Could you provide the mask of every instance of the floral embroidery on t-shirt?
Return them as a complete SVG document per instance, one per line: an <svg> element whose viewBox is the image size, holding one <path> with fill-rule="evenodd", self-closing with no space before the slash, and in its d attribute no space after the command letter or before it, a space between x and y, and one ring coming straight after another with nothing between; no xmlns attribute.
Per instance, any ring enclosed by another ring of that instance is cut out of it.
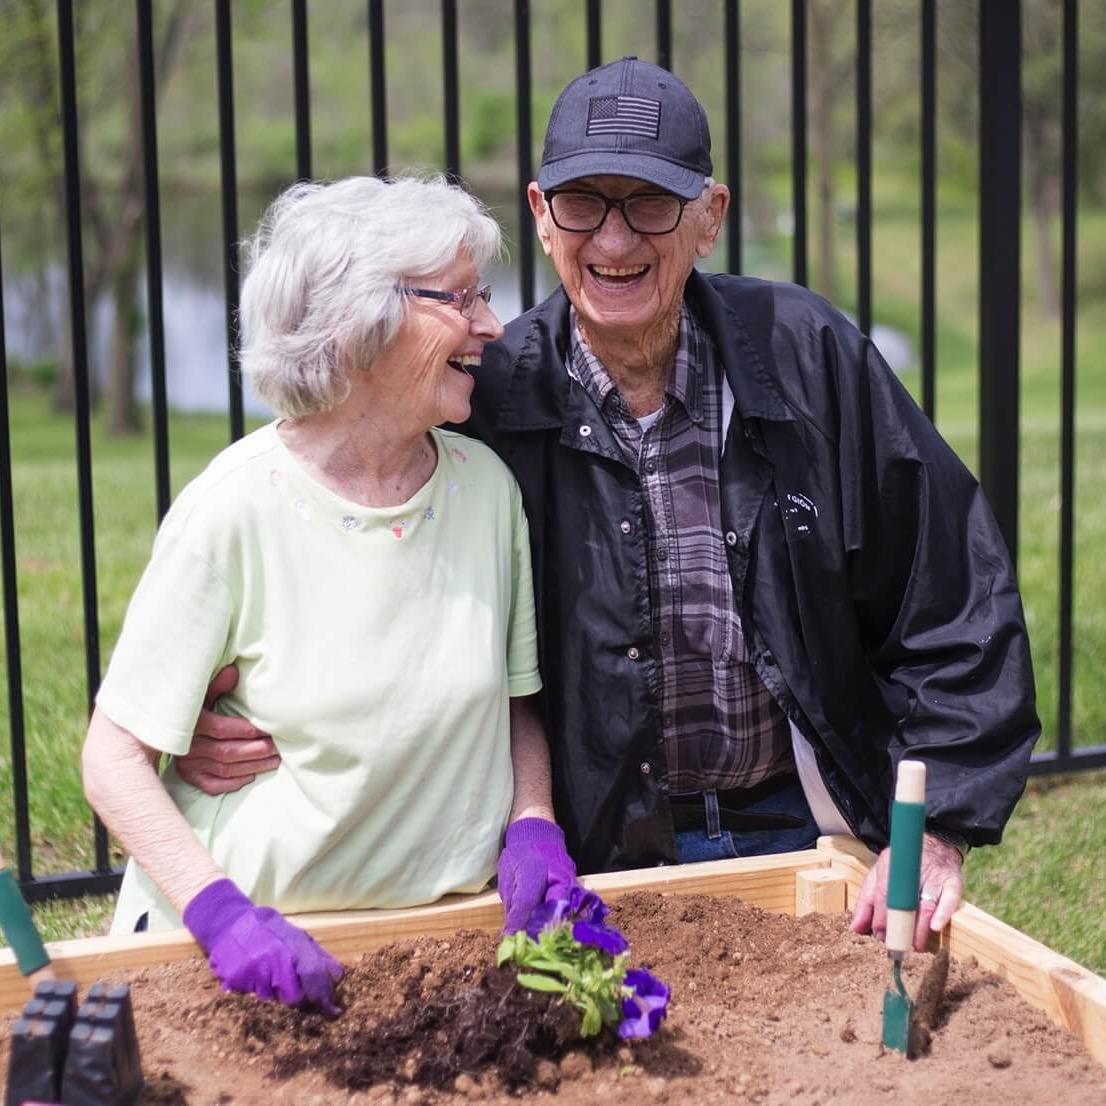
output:
<svg viewBox="0 0 1106 1106"><path fill-rule="evenodd" d="M451 447L450 451L453 456L462 463L467 463L467 456L462 450L456 447Z"/></svg>
<svg viewBox="0 0 1106 1106"><path fill-rule="evenodd" d="M456 491L458 486L455 481L451 480L447 483L447 491L449 496L452 496Z"/></svg>
<svg viewBox="0 0 1106 1106"><path fill-rule="evenodd" d="M389 524L391 532L396 539L401 540L404 536L404 532L407 524L405 519L395 519Z"/></svg>
<svg viewBox="0 0 1106 1106"><path fill-rule="evenodd" d="M433 506L429 506L424 510L423 518L428 521L435 519L435 511Z"/></svg>

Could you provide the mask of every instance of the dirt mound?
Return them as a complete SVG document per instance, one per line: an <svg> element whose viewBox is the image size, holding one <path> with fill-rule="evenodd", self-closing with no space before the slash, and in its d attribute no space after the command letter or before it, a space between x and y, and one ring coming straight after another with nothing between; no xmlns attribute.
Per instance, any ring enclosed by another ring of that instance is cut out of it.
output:
<svg viewBox="0 0 1106 1106"><path fill-rule="evenodd" d="M943 965L932 955L909 956L903 978L926 1020L915 1061L881 1048L882 993L891 983L886 952L875 940L852 935L844 915L776 916L733 900L639 893L615 903L611 919L630 939L634 966L647 966L673 987L669 1018L656 1038L627 1045L609 1037L588 1044L573 1039L577 1015L518 988L494 966L495 935L472 933L397 943L351 963L338 991L345 1013L336 1020L222 993L199 958L130 975L147 1086L145 1106L381 1106L468 1102L649 1103L737 1103L862 1106L962 1102L970 1093L972 1106L1052 1105L1060 1093L1066 1106L1106 1102L1106 1073L1077 1042L1023 1002L1012 987L970 962Z"/></svg>

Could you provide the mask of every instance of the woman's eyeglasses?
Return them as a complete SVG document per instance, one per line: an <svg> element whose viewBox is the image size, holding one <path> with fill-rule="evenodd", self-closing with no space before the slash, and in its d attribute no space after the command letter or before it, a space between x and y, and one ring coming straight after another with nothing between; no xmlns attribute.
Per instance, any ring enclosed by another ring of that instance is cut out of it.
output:
<svg viewBox="0 0 1106 1106"><path fill-rule="evenodd" d="M455 291L448 291L408 287L399 287L401 294L454 304L462 316L467 319L472 319L475 313L477 301L481 300L486 304L490 304L492 290L490 284L479 287L474 286Z"/></svg>

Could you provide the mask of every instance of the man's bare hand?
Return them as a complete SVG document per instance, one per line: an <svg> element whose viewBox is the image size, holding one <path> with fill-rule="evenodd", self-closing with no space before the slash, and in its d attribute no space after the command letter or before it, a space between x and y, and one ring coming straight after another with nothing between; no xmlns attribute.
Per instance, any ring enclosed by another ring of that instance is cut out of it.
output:
<svg viewBox="0 0 1106 1106"><path fill-rule="evenodd" d="M280 757L270 736L243 719L215 713L213 709L216 700L236 686L239 674L234 666L227 666L218 673L209 688L197 721L192 743L187 756L175 758L175 766L180 777L207 794L214 795L236 791L252 781L257 774L274 770L280 763Z"/></svg>
<svg viewBox="0 0 1106 1106"><path fill-rule="evenodd" d="M931 932L938 932L946 927L961 902L963 887L961 854L953 846L926 833L923 838L920 895L914 937L914 947L918 952L924 950ZM870 933L881 941L886 937L887 906L886 900L889 869L890 849L885 848L867 874L855 907L851 928L856 933Z"/></svg>

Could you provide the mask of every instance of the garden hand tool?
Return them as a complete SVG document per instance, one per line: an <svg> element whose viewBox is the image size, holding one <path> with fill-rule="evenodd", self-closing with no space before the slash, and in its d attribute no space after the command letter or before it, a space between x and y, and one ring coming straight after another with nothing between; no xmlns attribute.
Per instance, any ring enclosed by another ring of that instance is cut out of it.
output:
<svg viewBox="0 0 1106 1106"><path fill-rule="evenodd" d="M13 874L0 853L0 929L13 950L21 973L28 977L32 989L38 980L55 978L49 957L38 933L29 910Z"/></svg>
<svg viewBox="0 0 1106 1106"><path fill-rule="evenodd" d="M922 847L925 819L925 765L917 760L900 761L891 816L890 861L887 895L886 945L891 962L894 987L884 993L882 1042L885 1047L907 1053L913 1005L902 983L901 970L905 954L912 946L919 892Z"/></svg>

